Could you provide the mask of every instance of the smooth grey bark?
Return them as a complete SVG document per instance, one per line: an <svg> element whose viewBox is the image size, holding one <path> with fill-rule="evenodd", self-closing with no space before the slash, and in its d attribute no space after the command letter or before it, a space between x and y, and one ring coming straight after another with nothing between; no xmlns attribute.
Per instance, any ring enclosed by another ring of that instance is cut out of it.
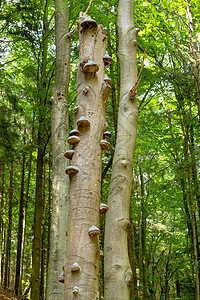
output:
<svg viewBox="0 0 200 300"><path fill-rule="evenodd" d="M56 54L56 60L55 81L51 101L51 127L53 160L52 175L52 192L53 198L51 222L50 247L50 253L48 267L47 288L46 299L51 300L61 300L64 296L64 285L58 281L60 273L62 272L65 262L66 250L66 235L67 213L67 199L69 184L68 178L65 175L65 169L67 166L67 161L64 154L67 149L66 142L68 130L68 117L67 96L70 73L69 69L70 61L70 38L67 36L69 19L68 12L68 1L62 0L55 0L55 22Z"/></svg>
<svg viewBox="0 0 200 300"><path fill-rule="evenodd" d="M120 97L118 115L118 121L116 145L113 162L112 173L108 201L109 210L106 215L105 237L104 256L105 261L104 265L105 283L104 300L113 299L128 300L130 297L130 285L132 274L129 261L128 252L128 235L127 226L129 223L129 212L131 192L133 183L133 170L132 166L136 139L136 132L138 115L138 111L136 97L136 93L130 92L137 80L137 45L136 38L138 30L134 26L133 22L134 12L134 1L124 0L120 0L118 7L117 25L119 41L118 53L120 64Z"/></svg>
<svg viewBox="0 0 200 300"><path fill-rule="evenodd" d="M74 120L75 128L79 130L80 134L80 142L74 146L74 154L72 160L72 166L78 168L78 173L70 176L69 212L68 219L67 261L65 267L65 300L75 299L73 289L76 285L79 289L77 298L83 300L91 300L98 299L98 281L99 259L100 253L98 236L89 236L88 231L94 225L99 228L99 211L101 195L101 186L102 152L100 142L103 137L103 133L107 126L105 119L105 114L107 99L110 92L110 86L104 80L104 63L103 58L106 48L106 35L102 25L90 28L91 23L88 27L79 26L79 63L77 77L77 97L76 106L74 112ZM98 65L99 69L96 73L84 73L83 68L88 61L92 61ZM83 116L88 119L90 125L83 127L77 125L77 121ZM75 262L79 264L81 270L71 271L71 267ZM81 22L86 16L81 16L79 20Z"/></svg>

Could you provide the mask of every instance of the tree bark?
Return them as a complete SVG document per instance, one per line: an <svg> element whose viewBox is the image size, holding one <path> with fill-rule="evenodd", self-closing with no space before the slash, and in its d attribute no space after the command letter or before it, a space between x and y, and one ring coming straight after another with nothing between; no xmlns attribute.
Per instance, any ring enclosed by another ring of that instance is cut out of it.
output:
<svg viewBox="0 0 200 300"><path fill-rule="evenodd" d="M45 230L45 215L46 209L45 196L46 178L46 165L44 161L43 176L43 198L42 215L42 233L41 250L41 268L40 285L40 299L44 299L44 293L45 275Z"/></svg>
<svg viewBox="0 0 200 300"><path fill-rule="evenodd" d="M74 299L73 294L73 289L76 285L79 289L78 299L90 300L99 299L98 294L98 281L99 259L100 252L99 245L98 236L89 236L89 230L93 225L99 228L99 211L101 195L101 164L102 152L100 142L103 137L103 133L107 126L105 120L105 114L107 98L110 92L110 86L104 80L104 64L103 57L105 53L106 45L106 36L102 25L90 28L79 26L79 63L77 77L77 100L74 115L74 120L75 126L80 131L80 142L74 146L75 152L72 159L72 165L78 168L78 173L70 176L69 212L68 219L68 233L67 256L67 262L65 268L65 300ZM84 73L83 68L88 61L93 61L98 65L99 69L96 73ZM88 119L88 126L84 127L76 125L78 120L83 116ZM79 264L80 270L72 273L71 267L75 262ZM79 22L83 21L84 17L80 17Z"/></svg>
<svg viewBox="0 0 200 300"><path fill-rule="evenodd" d="M70 40L67 36L69 19L68 10L68 1L55 0L55 7L56 21L55 25L56 47L56 63L55 80L51 102L51 121L52 143L53 166L52 175L52 184L53 202L51 222L50 247L50 253L48 266L47 289L47 294L46 296L48 300L61 300L64 296L64 286L58 281L60 273L62 272L65 262L66 250L67 203L69 186L69 180L65 176L64 171L68 164L64 154L67 149L66 144L68 128L68 116L67 97L70 73L69 67L70 65Z"/></svg>
<svg viewBox="0 0 200 300"><path fill-rule="evenodd" d="M42 58L41 79L40 77L41 84L39 87L39 113L37 145L37 157L36 180L36 187L35 204L34 227L33 252L32 250L32 269L31 292L31 300L39 300L40 296L40 271L41 251L42 233L41 229L42 223L43 192L43 161L45 153L45 117L46 95L46 70L47 58L48 36L49 29L48 18L48 0L46 0L43 22L43 33L42 54Z"/></svg>
<svg viewBox="0 0 200 300"><path fill-rule="evenodd" d="M15 283L15 295L18 296L19 296L20 292L19 285L20 287L20 281L21 263L22 245L23 227L24 208L24 190L25 164L25 155L23 155L22 162L21 184L20 198L19 205L19 214L18 231L18 235L17 254L16 268Z"/></svg>
<svg viewBox="0 0 200 300"><path fill-rule="evenodd" d="M147 297L147 288L148 284L147 277L146 253L146 207L144 199L145 195L144 182L142 168L141 164L141 160L140 157L138 161L140 180L140 185L141 197L140 201L141 205L141 212L139 218L138 224L139 228L139 256L140 276L140 283L141 289L140 291L143 299L145 300Z"/></svg>
<svg viewBox="0 0 200 300"><path fill-rule="evenodd" d="M11 239L12 221L12 210L13 192L13 162L11 162L10 169L10 180L9 195L9 199L8 216L8 220L7 233L6 248L5 263L5 267L4 284L4 288L8 288L9 287L9 283L10 277L9 279L10 273L10 259L11 243Z"/></svg>
<svg viewBox="0 0 200 300"><path fill-rule="evenodd" d="M193 17L190 5L189 4L186 8L186 14L187 24L189 36L190 51L192 58L194 61L193 67L194 79L195 86L196 92L197 102L199 119L200 121L200 62L199 64L200 59L200 55L198 50L198 46L194 38L194 26ZM186 3L190 4L190 0L186 0Z"/></svg>
<svg viewBox="0 0 200 300"><path fill-rule="evenodd" d="M106 216L105 241L105 287L104 300L115 299L126 300L130 298L130 283L132 275L128 255L127 230L127 226L129 222L129 211L133 177L133 171L132 166L135 146L138 111L136 97L131 98L131 90L137 79L137 58L136 54L137 44L136 40L137 30L133 25L134 5L134 1L125 1L119 0L117 24L119 40L119 53L118 53L120 64L120 98L118 116L118 124L116 145L113 163L112 173L108 201L109 210Z"/></svg>
<svg viewBox="0 0 200 300"><path fill-rule="evenodd" d="M24 204L24 212L23 223L22 240L21 254L20 273L20 277L19 282L20 284L19 289L21 295L22 289L22 284L23 268L24 262L23 264L24 255L25 243L26 229L27 211L28 202L29 192L30 183L31 175L32 156L32 148L31 150L29 159L28 170L28 175L27 179L26 192Z"/></svg>
<svg viewBox="0 0 200 300"><path fill-rule="evenodd" d="M3 242L4 232L3 219L2 214L3 216L4 199L4 184L5 170L5 166L3 163L1 166L1 183L0 206L0 282L2 282L2 266L1 261L2 263L3 249Z"/></svg>

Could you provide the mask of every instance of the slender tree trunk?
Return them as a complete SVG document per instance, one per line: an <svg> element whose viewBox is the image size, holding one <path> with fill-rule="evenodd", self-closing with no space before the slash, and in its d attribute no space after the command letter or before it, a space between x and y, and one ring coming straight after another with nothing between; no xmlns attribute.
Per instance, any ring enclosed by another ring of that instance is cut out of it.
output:
<svg viewBox="0 0 200 300"><path fill-rule="evenodd" d="M190 51L192 58L194 62L193 69L194 76L194 80L196 92L197 101L198 109L199 121L200 119L200 63L199 65L200 58L200 54L199 54L197 42L195 41L194 30L194 25L193 16L190 5L189 4L186 8L186 16L188 29L189 37ZM186 0L186 3L190 4L190 0Z"/></svg>
<svg viewBox="0 0 200 300"><path fill-rule="evenodd" d="M137 264L138 266L136 253L135 238L135 230L132 217L131 219L130 217L130 222L128 234L128 238L129 256L130 262L133 275L132 276L131 285L130 298L131 300L133 296L138 297L137 284Z"/></svg>
<svg viewBox="0 0 200 300"><path fill-rule="evenodd" d="M4 197L4 184L5 170L5 166L3 163L1 166L1 183L0 204L0 277L0 282L2 282L2 275L1 277L2 271L2 266L1 261L2 263L3 246L4 226L3 228L3 219L2 214L3 216Z"/></svg>
<svg viewBox="0 0 200 300"><path fill-rule="evenodd" d="M119 50L118 54L120 63L120 96L118 116L118 122L116 146L113 162L112 174L108 200L109 211L106 216L105 241L105 287L104 300L113 299L127 300L130 296L130 283L132 275L128 256L127 227L129 220L129 211L133 177L133 171L132 166L135 146L138 112L136 98L130 92L137 79L137 58L136 54L137 44L136 40L137 30L133 25L134 7L134 1L119 0L117 24L119 41Z"/></svg>
<svg viewBox="0 0 200 300"><path fill-rule="evenodd" d="M4 276L4 269L5 253L5 235L4 224L2 221L2 248L1 263L1 285L3 285L4 278L3 274Z"/></svg>
<svg viewBox="0 0 200 300"><path fill-rule="evenodd" d="M21 184L20 198L19 205L19 215L18 232L18 236L17 255L16 267L15 284L15 295L18 296L19 296L20 290L19 288L20 284L21 259L22 249L22 245L23 227L24 207L24 186L25 168L25 155L23 155L22 161L22 165Z"/></svg>
<svg viewBox="0 0 200 300"><path fill-rule="evenodd" d="M42 56L41 83L39 90L39 114L38 137L37 144L38 148L37 155L36 181L35 209L34 222L34 237L33 241L32 262L32 270L31 293L31 300L39 300L40 296L40 278L41 254L42 232L42 218L43 196L43 161L45 153L45 112L46 99L44 95L46 95L46 74L47 54L49 26L48 21L48 0L46 0L44 15L43 24L43 33Z"/></svg>
<svg viewBox="0 0 200 300"><path fill-rule="evenodd" d="M22 285L23 267L23 263L24 255L25 243L26 229L27 211L28 203L29 191L31 175L32 156L32 151L30 154L29 160L28 171L27 185L26 188L26 192L24 204L24 213L23 224L22 241L21 257L20 272L20 279L19 281L20 285L19 290L21 295L22 289Z"/></svg>
<svg viewBox="0 0 200 300"><path fill-rule="evenodd" d="M10 267L10 259L11 243L11 239L12 221L12 210L13 192L13 162L11 162L10 169L10 178L9 197L8 217L7 234L6 248L5 263L5 267L4 284L4 288L8 288L9 286Z"/></svg>
<svg viewBox="0 0 200 300"><path fill-rule="evenodd" d="M50 253L50 236L51 220L51 212L52 204L51 189L52 185L51 178L51 159L49 155L48 174L48 222L47 220L48 233L47 242L48 240L47 247L47 271L48 269Z"/></svg>
<svg viewBox="0 0 200 300"><path fill-rule="evenodd" d="M55 25L56 47L56 60L55 83L53 89L53 95L51 99L51 128L53 161L52 182L53 202L51 222L50 249L50 253L48 267L47 290L47 300L62 300L64 296L64 286L58 280L65 264L66 250L67 207L68 199L69 180L65 176L64 171L68 164L64 154L67 149L66 142L68 130L68 116L67 97L70 73L69 67L70 65L70 40L67 36L69 19L68 10L68 1L62 0L55 0L55 5L56 21Z"/></svg>
<svg viewBox="0 0 200 300"><path fill-rule="evenodd" d="M43 171L43 159L44 155L42 131L42 126L41 121L40 119L40 124L38 136L38 152L37 156L36 183L36 189L35 206L34 229L33 251L32 260L32 274L31 295L31 299L34 300L39 300L40 296L40 264L42 233L41 234L42 216L42 210L43 200L42 193Z"/></svg>
<svg viewBox="0 0 200 300"><path fill-rule="evenodd" d="M141 211L140 222L139 226L141 227L139 231L140 233L140 240L139 238L140 243L139 247L140 257L140 275L142 287L142 296L144 300L147 298L147 286L148 284L147 279L147 275L146 256L146 209L144 199L145 196L144 183L142 168L141 164L141 160L139 159L138 163L139 167L140 180L141 200Z"/></svg>
<svg viewBox="0 0 200 300"><path fill-rule="evenodd" d="M46 167L45 169L46 164L44 162L43 179L43 199L42 216L42 233L41 250L41 268L40 285L40 299L44 299L44 293L45 275L45 217L46 209L45 196L46 178Z"/></svg>
<svg viewBox="0 0 200 300"><path fill-rule="evenodd" d="M74 299L73 288L77 285L78 298L84 300L90 300L98 299L98 281L99 259L100 252L98 239L99 217L99 211L101 195L101 164L102 152L100 142L103 137L103 133L107 126L105 119L106 102L110 92L110 86L104 80L104 63L103 59L106 48L106 36L102 25L97 26L94 21L88 24L86 19L83 26L79 25L79 63L77 77L77 99L74 118L75 127L78 128L80 135L80 141L74 147L75 152L72 159L72 170L77 170L79 173L70 176L69 212L68 219L68 232L67 255L67 260L65 268L65 300ZM72 266L76 262L80 267L80 271L78 265L76 272ZM83 21L84 17L80 17L79 22ZM103 142L102 147L109 144ZM66 173L71 173L69 168ZM87 119L82 121L83 117Z"/></svg>

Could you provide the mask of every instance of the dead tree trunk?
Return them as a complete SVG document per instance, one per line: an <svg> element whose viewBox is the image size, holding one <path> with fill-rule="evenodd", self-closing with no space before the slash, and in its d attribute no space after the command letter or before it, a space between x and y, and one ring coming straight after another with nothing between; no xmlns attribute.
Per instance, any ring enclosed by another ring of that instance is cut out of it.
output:
<svg viewBox="0 0 200 300"><path fill-rule="evenodd" d="M69 144L74 144L72 164L66 171L70 178L69 210L68 221L68 229L67 262L65 268L65 300L74 299L74 295L79 294L79 299L90 300L98 299L98 281L99 259L100 253L98 236L99 232L99 212L101 196L101 166L102 150L109 146L109 143L103 139L103 134L107 127L105 119L106 102L110 91L110 85L104 81L104 66L111 62L104 57L106 46L106 35L102 25L97 26L97 23L89 18L80 17L78 25L79 29L79 62L77 78L77 100L74 112L74 121L76 130L71 132L68 140Z"/></svg>
<svg viewBox="0 0 200 300"><path fill-rule="evenodd" d="M134 89L132 89L137 79L137 41L136 43L137 30L134 26L133 22L134 12L134 1L124 0L119 0L117 23L119 42L118 54L120 63L120 97L118 115L118 120L117 137L113 163L112 173L108 201L109 210L106 216L105 239L105 289L104 300L113 299L128 300L130 296L131 271L128 254L128 235L127 226L129 222L129 215L130 199L133 181L133 168L132 168L136 137L136 133L138 113L136 97L136 84Z"/></svg>

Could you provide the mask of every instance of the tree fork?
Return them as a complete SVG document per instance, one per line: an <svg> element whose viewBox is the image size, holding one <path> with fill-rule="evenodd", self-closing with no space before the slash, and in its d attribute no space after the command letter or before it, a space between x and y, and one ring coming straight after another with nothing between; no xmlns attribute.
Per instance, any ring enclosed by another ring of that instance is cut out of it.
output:
<svg viewBox="0 0 200 300"><path fill-rule="evenodd" d="M100 253L98 236L99 232L99 211L101 195L101 165L102 151L100 143L103 138L103 133L106 129L107 125L105 119L106 103L111 89L109 84L104 81L105 70L103 56L104 58L106 47L106 34L102 26L98 24L89 17L81 14L78 22L79 36L79 63L77 77L77 100L74 112L74 119L75 127L79 132L79 139L74 139L75 142L71 168L66 171L70 177L69 211L68 220L68 231L67 260L65 268L65 299L73 299L74 295L78 294L79 299L85 299L90 300L98 299L98 284L99 262ZM102 142L102 147L106 146Z"/></svg>

